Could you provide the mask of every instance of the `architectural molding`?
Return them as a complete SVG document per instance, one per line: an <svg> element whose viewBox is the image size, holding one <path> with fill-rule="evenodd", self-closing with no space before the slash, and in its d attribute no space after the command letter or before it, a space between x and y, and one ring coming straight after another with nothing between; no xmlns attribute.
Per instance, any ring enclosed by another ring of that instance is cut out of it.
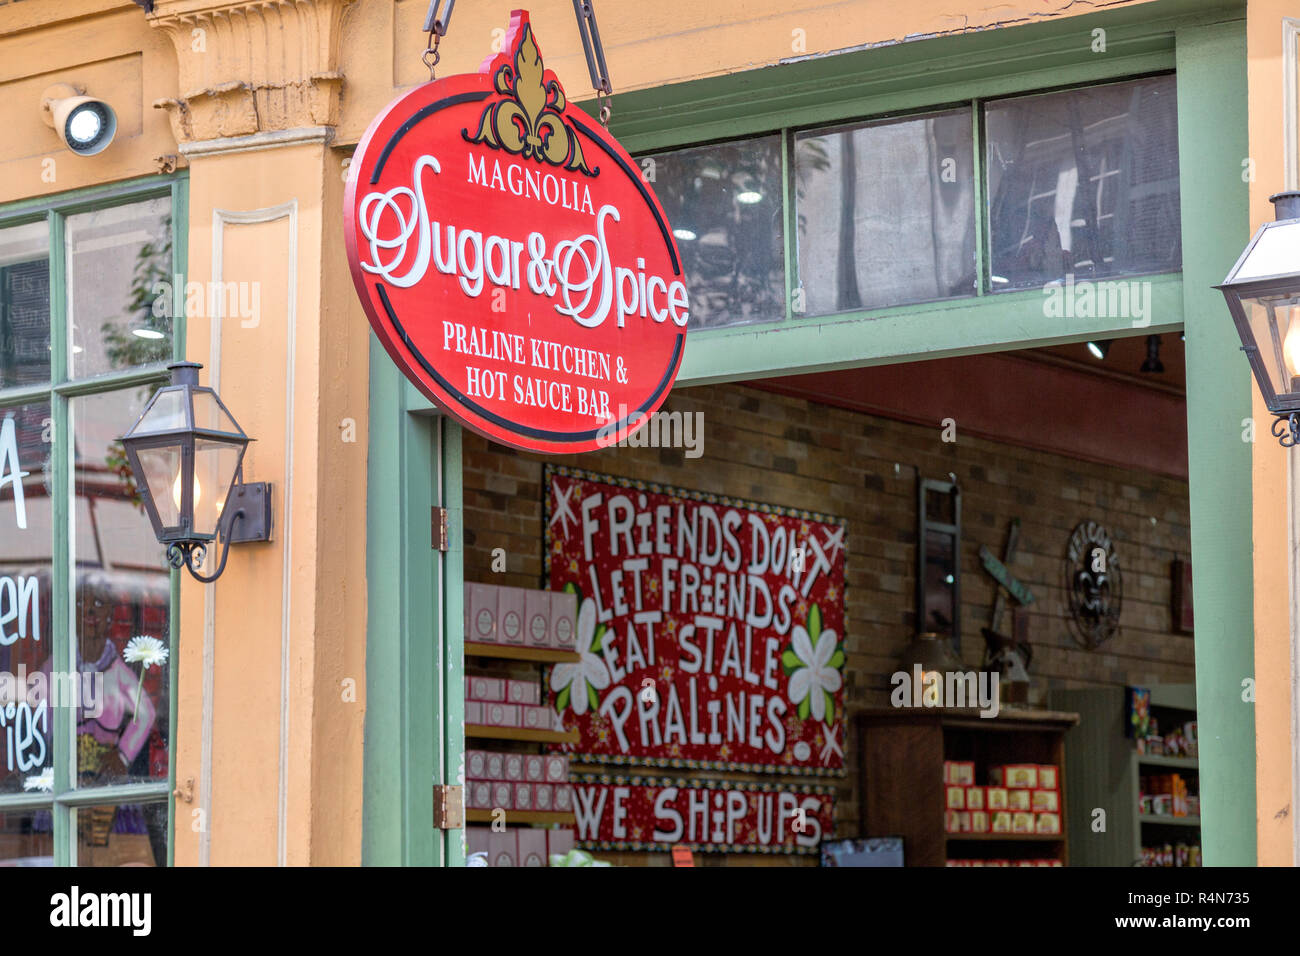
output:
<svg viewBox="0 0 1300 956"><path fill-rule="evenodd" d="M333 127L337 124L343 75L338 68L340 39L344 19L357 0L251 0L217 3L207 0L157 0L147 22L168 34L177 52L180 96L156 101L154 107L167 110L178 144L309 127Z"/></svg>

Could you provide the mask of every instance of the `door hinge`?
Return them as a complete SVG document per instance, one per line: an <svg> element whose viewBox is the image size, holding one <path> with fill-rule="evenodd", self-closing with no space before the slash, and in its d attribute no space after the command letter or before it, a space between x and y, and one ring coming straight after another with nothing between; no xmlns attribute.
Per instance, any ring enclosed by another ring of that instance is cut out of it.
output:
<svg viewBox="0 0 1300 956"><path fill-rule="evenodd" d="M447 509L439 507L433 507L431 516L432 522L431 526L432 548L440 552L446 552L448 548L448 518Z"/></svg>
<svg viewBox="0 0 1300 956"><path fill-rule="evenodd" d="M463 789L462 785L434 785L433 790L433 805L434 827L443 830L464 828L464 812Z"/></svg>

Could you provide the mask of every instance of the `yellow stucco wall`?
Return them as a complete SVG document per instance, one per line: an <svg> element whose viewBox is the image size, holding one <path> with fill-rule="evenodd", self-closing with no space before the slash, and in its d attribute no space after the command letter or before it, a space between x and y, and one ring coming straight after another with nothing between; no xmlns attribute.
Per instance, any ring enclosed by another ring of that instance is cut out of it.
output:
<svg viewBox="0 0 1300 956"><path fill-rule="evenodd" d="M1280 447L1267 431L1273 420L1256 389L1253 412L1259 430L1252 457L1254 573L1258 862L1262 865L1291 865L1295 863L1292 718L1295 706L1292 696L1291 584L1288 561L1290 526L1287 460L1290 453ZM1251 228L1275 218L1268 196L1286 187L1284 128L1284 75L1283 18L1300 18L1300 3L1290 0L1250 0L1247 23L1250 157L1255 163L1255 180L1250 186ZM1300 98L1294 90L1289 106L1294 111Z"/></svg>

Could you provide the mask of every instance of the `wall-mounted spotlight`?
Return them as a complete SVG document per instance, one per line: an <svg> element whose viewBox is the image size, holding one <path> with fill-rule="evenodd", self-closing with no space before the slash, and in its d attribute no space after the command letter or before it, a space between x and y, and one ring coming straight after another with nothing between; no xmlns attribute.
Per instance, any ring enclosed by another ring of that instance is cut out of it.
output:
<svg viewBox="0 0 1300 956"><path fill-rule="evenodd" d="M1141 373L1162 373L1166 370L1159 356L1161 340L1159 335L1148 335L1146 341L1147 355L1140 368Z"/></svg>
<svg viewBox="0 0 1300 956"><path fill-rule="evenodd" d="M117 128L116 114L105 101L84 95L84 91L67 84L55 84L44 91L41 98L42 115L45 123L53 128L63 144L77 155L88 156L101 152L113 141Z"/></svg>
<svg viewBox="0 0 1300 956"><path fill-rule="evenodd" d="M1109 351L1112 340L1100 340L1096 341L1090 341L1086 343L1089 352L1098 360L1105 360Z"/></svg>

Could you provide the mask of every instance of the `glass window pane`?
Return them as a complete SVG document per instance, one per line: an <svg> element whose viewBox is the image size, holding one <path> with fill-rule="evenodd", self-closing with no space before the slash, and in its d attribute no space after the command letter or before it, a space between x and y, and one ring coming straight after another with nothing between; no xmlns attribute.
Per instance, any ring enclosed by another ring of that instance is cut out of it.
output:
<svg viewBox="0 0 1300 956"><path fill-rule="evenodd" d="M1181 266L1176 89L1173 75L993 102L985 105L986 158L989 189L992 285L994 291L1038 287L1072 273L1077 279L1178 270Z"/></svg>
<svg viewBox="0 0 1300 956"><path fill-rule="evenodd" d="M971 295L975 292L975 239L972 123L968 109L872 123L845 129L799 133L795 139L795 183L799 272L807 314L814 315L877 308Z"/></svg>
<svg viewBox="0 0 1300 956"><path fill-rule="evenodd" d="M740 142L687 149L653 156L651 184L674 230L689 291L690 311L689 329L710 328L783 320L786 315L780 136L769 136Z"/></svg>
<svg viewBox="0 0 1300 956"><path fill-rule="evenodd" d="M183 390L165 390L160 393L157 399L149 409L147 415L141 420L136 434L148 434L186 428L188 424Z"/></svg>
<svg viewBox="0 0 1300 956"><path fill-rule="evenodd" d="M53 840L52 815L49 809L0 812L0 867L53 866Z"/></svg>
<svg viewBox="0 0 1300 956"><path fill-rule="evenodd" d="M118 438L136 420L150 396L150 389L139 388L74 399L71 406L75 464L75 500L71 516L76 577L75 628L79 667L91 674L95 693L81 708L77 729L77 772L80 787L166 778L168 770L168 739L170 579L163 548L156 540Z"/></svg>
<svg viewBox="0 0 1300 956"><path fill-rule="evenodd" d="M164 801L155 803L94 806L77 808L74 812L76 832L76 865L104 867L127 866L166 866L167 805Z"/></svg>
<svg viewBox="0 0 1300 956"><path fill-rule="evenodd" d="M48 249L48 224L44 221L0 230L0 388L47 382L51 378Z"/></svg>
<svg viewBox="0 0 1300 956"><path fill-rule="evenodd" d="M170 198L162 198L70 216L67 222L68 313L70 339L69 376L82 377L169 360L172 354L172 274Z"/></svg>
<svg viewBox="0 0 1300 956"><path fill-rule="evenodd" d="M194 531L201 535L215 534L218 521L238 466L242 450L240 446L215 441L197 440L195 444L195 461L193 501Z"/></svg>
<svg viewBox="0 0 1300 956"><path fill-rule="evenodd" d="M48 402L0 409L0 793L47 791L52 757L52 719L42 679L29 680L36 675L49 674L52 645L51 622L51 576L53 537L50 489L52 421Z"/></svg>

